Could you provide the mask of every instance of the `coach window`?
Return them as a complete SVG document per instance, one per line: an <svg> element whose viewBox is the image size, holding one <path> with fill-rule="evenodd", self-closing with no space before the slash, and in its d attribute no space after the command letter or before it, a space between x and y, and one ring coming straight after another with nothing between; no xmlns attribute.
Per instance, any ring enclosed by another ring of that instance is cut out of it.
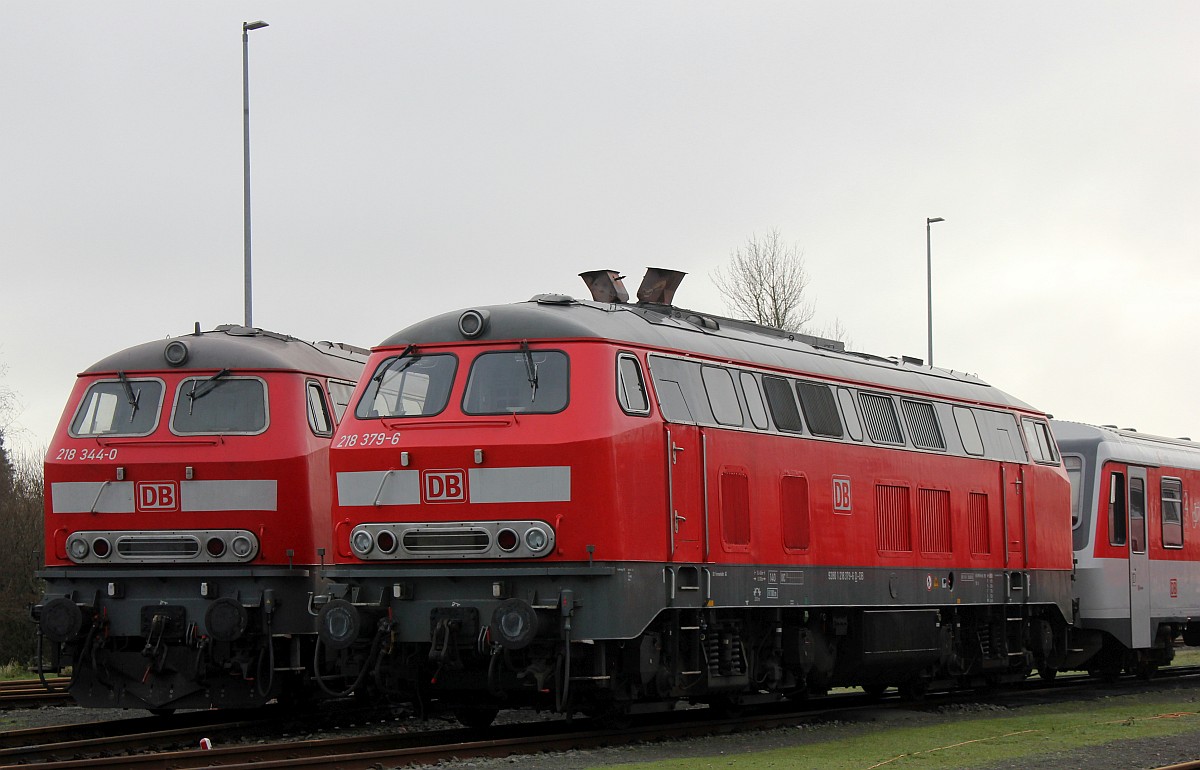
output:
<svg viewBox="0 0 1200 770"><path fill-rule="evenodd" d="M416 417L437 415L446 407L457 367L457 357L447 354L423 355L406 351L397 356L390 356L379 363L356 407L355 415L361 419L389 417Z"/></svg>
<svg viewBox="0 0 1200 770"><path fill-rule="evenodd" d="M1111 472L1109 476L1109 493L1108 510L1109 540L1110 544L1115 546L1126 545L1126 499L1124 474L1119 472Z"/></svg>
<svg viewBox="0 0 1200 770"><path fill-rule="evenodd" d="M87 390L70 425L69 434L73 437L116 436L145 436L153 432L157 426L163 398L163 383L159 380L131 380L122 375L119 380L109 380L94 382Z"/></svg>
<svg viewBox="0 0 1200 770"><path fill-rule="evenodd" d="M782 431L798 433L802 431L802 424L795 398L786 380L782 378L771 376L763 376L762 381L767 403L776 426Z"/></svg>
<svg viewBox="0 0 1200 770"><path fill-rule="evenodd" d="M744 420L731 373L723 368L704 365L701 369L702 379L715 420L722 425L738 427L744 425Z"/></svg>
<svg viewBox="0 0 1200 770"><path fill-rule="evenodd" d="M1079 457L1072 455L1064 455L1063 460L1070 484L1071 498L1071 513L1072 529L1078 528L1082 520L1081 501L1080 489L1083 482L1082 477L1083 460Z"/></svg>
<svg viewBox="0 0 1200 770"><path fill-rule="evenodd" d="M519 350L481 354L473 362L466 386L463 402L463 412L470 415L505 414L516 412L549 414L563 411L568 403L568 357L561 351L531 350L526 346Z"/></svg>
<svg viewBox="0 0 1200 770"><path fill-rule="evenodd" d="M1022 424L1030 456L1037 462L1044 463L1056 463L1058 459L1053 441L1050 436L1048 426L1044 422L1023 418Z"/></svg>
<svg viewBox="0 0 1200 770"><path fill-rule="evenodd" d="M755 427L766 430L769 426L766 413L766 409L756 378L750 372L740 372L740 379L744 396L751 419Z"/></svg>
<svg viewBox="0 0 1200 770"><path fill-rule="evenodd" d="M905 400L901 402L905 417L914 446L926 449L945 450L946 446L936 416L932 402Z"/></svg>
<svg viewBox="0 0 1200 770"><path fill-rule="evenodd" d="M1162 478L1161 485L1162 534L1163 548L1183 548L1182 501L1182 480L1174 478Z"/></svg>
<svg viewBox="0 0 1200 770"><path fill-rule="evenodd" d="M835 399L829 386L817 383L798 381L795 386L805 418L812 433L816 435L834 438L842 438L844 434Z"/></svg>
<svg viewBox="0 0 1200 770"><path fill-rule="evenodd" d="M852 392L845 388L838 388L838 399L841 405L845 428L854 441L859 442L863 441L863 434Z"/></svg>
<svg viewBox="0 0 1200 770"><path fill-rule="evenodd" d="M323 390L319 383L310 381L307 385L307 407L308 421L311 429L316 436L332 436L332 424L328 408Z"/></svg>
<svg viewBox="0 0 1200 770"><path fill-rule="evenodd" d="M649 415L649 405L646 389L639 362L632 354L619 354L618 359L618 400L623 410L627 413L633 415Z"/></svg>
<svg viewBox="0 0 1200 770"><path fill-rule="evenodd" d="M328 380L328 386L336 422L340 422L350 402L354 389L354 383L332 380Z"/></svg>
<svg viewBox="0 0 1200 770"><path fill-rule="evenodd" d="M209 377L193 377L182 380L178 389L171 419L171 430L178 435L255 434L265 431L268 423L267 391L265 382L257 378L229 376L227 369Z"/></svg>
<svg viewBox="0 0 1200 770"><path fill-rule="evenodd" d="M1129 522L1129 537L1131 550L1135 553L1142 553L1146 552L1145 497L1144 479L1131 477L1130 481Z"/></svg>
<svg viewBox="0 0 1200 770"><path fill-rule="evenodd" d="M973 411L963 407L953 407L953 412L959 435L965 451L970 455L979 456L984 455L984 448L978 425Z"/></svg>
<svg viewBox="0 0 1200 770"><path fill-rule="evenodd" d="M859 398L862 405L868 435L874 443L883 444L904 445L904 440L895 409L894 403L889 396L867 393L860 393Z"/></svg>

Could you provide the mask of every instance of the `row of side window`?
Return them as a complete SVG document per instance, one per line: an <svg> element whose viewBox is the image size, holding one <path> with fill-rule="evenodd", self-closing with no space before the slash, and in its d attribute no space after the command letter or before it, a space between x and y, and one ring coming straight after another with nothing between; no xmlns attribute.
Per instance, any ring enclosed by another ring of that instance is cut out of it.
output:
<svg viewBox="0 0 1200 770"><path fill-rule="evenodd" d="M1022 417L1022 428L1012 413L974 407L966 407L708 364L652 353L647 360L662 416L669 422L800 435L894 447L907 447L1004 461L1058 463L1057 451L1045 421ZM624 412L634 415L649 415L649 399L639 360L631 353L620 353L617 360L617 398ZM1022 430L1029 447L1029 456L1021 439Z"/></svg>
<svg viewBox="0 0 1200 770"><path fill-rule="evenodd" d="M1128 496L1125 491L1126 475L1119 471L1110 471L1109 476L1108 524L1110 545L1123 546L1127 544L1134 553L1143 553L1147 550L1146 533L1146 498L1145 481L1137 476L1129 478ZM1183 520L1182 516L1183 486L1181 478L1163 477L1160 482L1162 546L1167 549L1179 549L1183 547ZM1069 473L1078 462L1078 458L1071 458L1073 462L1068 467Z"/></svg>

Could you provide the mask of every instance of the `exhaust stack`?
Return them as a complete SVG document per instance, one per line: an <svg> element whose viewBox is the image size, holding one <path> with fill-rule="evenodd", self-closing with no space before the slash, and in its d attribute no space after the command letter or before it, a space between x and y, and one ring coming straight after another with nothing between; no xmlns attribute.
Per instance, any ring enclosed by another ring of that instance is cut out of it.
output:
<svg viewBox="0 0 1200 770"><path fill-rule="evenodd" d="M674 270L649 267L636 294L639 302L666 305L672 305L674 294L686 273Z"/></svg>
<svg viewBox="0 0 1200 770"><path fill-rule="evenodd" d="M597 302L624 304L628 302L629 294L622 282L624 277L620 275L618 271L608 270L595 270L578 274L589 288L593 300Z"/></svg>

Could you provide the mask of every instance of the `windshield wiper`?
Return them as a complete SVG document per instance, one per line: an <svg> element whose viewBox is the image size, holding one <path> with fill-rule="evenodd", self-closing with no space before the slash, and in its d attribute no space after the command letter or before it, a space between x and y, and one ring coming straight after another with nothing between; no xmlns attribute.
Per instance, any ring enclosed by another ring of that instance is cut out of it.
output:
<svg viewBox="0 0 1200 770"><path fill-rule="evenodd" d="M188 394L189 402L189 414L191 416L195 401L211 392L223 382L220 379L230 374L230 370L226 368L206 380L202 382L193 380L191 389Z"/></svg>
<svg viewBox="0 0 1200 770"><path fill-rule="evenodd" d="M402 372L418 360L420 356L416 354L416 348L415 344L409 344L398 356L392 359L372 378L375 383L379 384L395 365L403 360L405 365L396 372Z"/></svg>
<svg viewBox="0 0 1200 770"><path fill-rule="evenodd" d="M131 412L129 420L131 424L134 420L139 407L140 389L135 393L128 378L123 371L118 371L118 377L125 391L128 403L131 408Z"/></svg>
<svg viewBox="0 0 1200 770"><path fill-rule="evenodd" d="M521 347L521 351L524 357L528 381L531 386L531 402L535 401L538 384L537 368L534 362L527 340L522 340Z"/></svg>

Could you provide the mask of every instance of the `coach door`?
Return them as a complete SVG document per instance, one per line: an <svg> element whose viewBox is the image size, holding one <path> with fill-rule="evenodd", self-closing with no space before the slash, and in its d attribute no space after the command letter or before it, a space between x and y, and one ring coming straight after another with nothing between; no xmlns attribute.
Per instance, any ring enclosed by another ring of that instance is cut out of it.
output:
<svg viewBox="0 0 1200 770"><path fill-rule="evenodd" d="M674 562L700 562L704 560L705 505L704 440L703 429L695 425L667 424L666 429L668 484L669 491L667 516L669 551L669 559Z"/></svg>
<svg viewBox="0 0 1200 770"><path fill-rule="evenodd" d="M1128 466L1128 530L1130 613L1132 648L1145 648L1151 645L1151 632L1149 570L1150 566L1147 545L1146 506L1146 468Z"/></svg>

